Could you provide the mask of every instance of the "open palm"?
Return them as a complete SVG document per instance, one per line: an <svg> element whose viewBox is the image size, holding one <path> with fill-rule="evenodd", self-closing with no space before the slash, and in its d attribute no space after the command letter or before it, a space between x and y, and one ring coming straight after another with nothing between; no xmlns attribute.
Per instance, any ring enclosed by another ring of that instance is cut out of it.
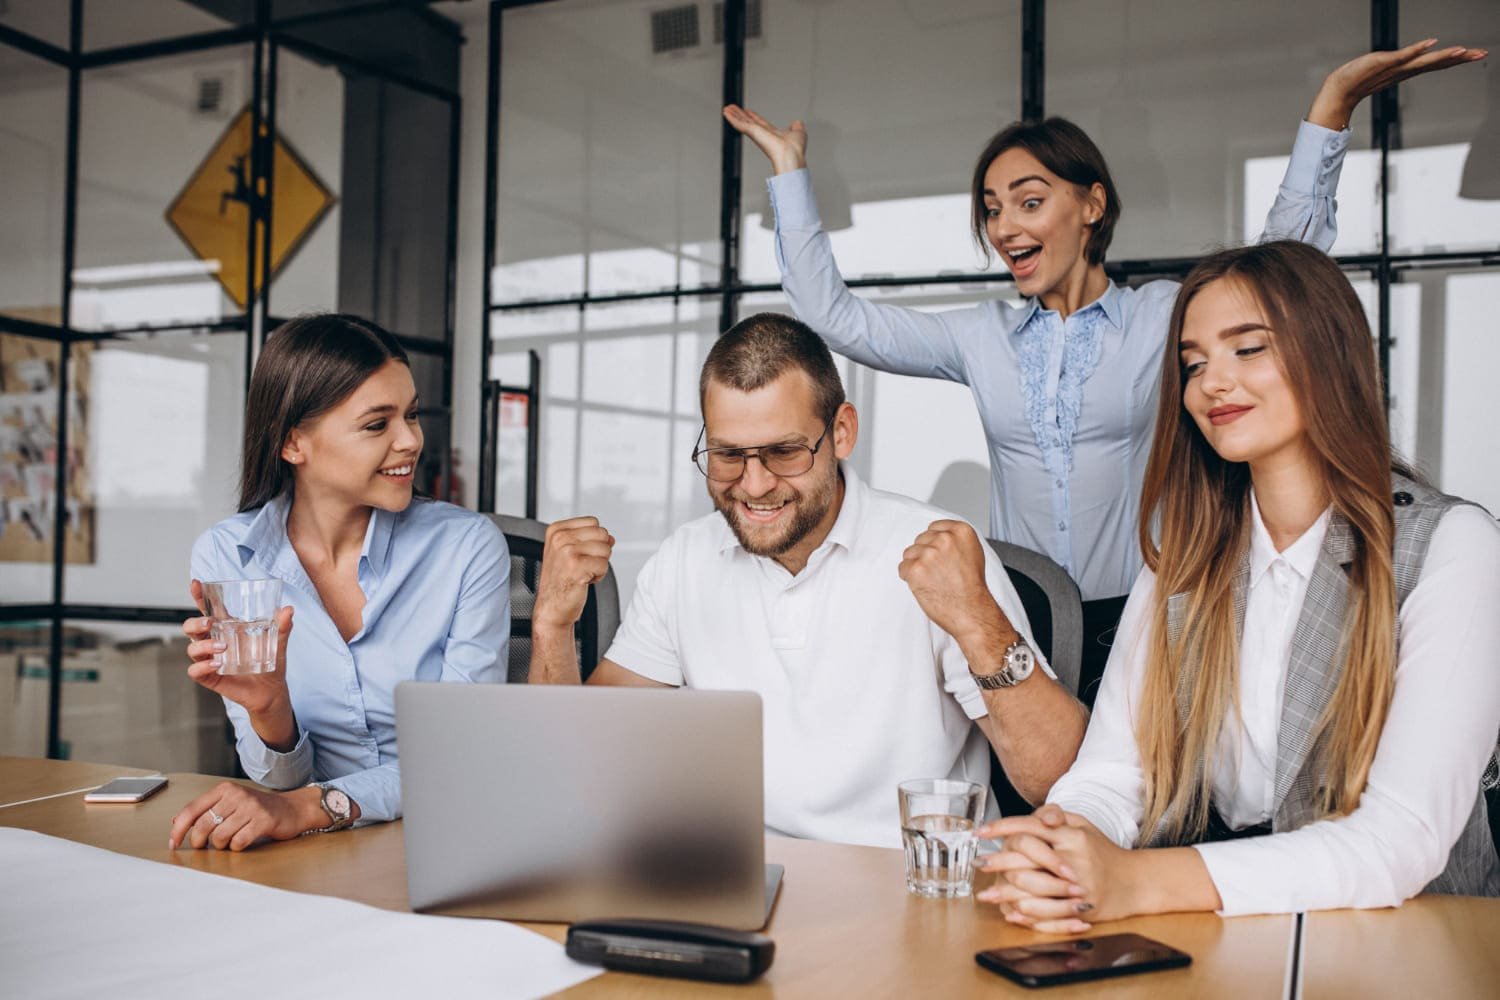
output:
<svg viewBox="0 0 1500 1000"><path fill-rule="evenodd" d="M1487 50L1455 46L1436 49L1436 39L1427 39L1397 50L1370 52L1347 62L1330 73L1316 98L1308 118L1313 123L1339 129L1346 127L1355 107L1365 98L1386 88L1422 74L1481 60L1487 56Z"/></svg>
<svg viewBox="0 0 1500 1000"><path fill-rule="evenodd" d="M737 131L751 139L770 161L776 174L780 174L805 167L808 137L803 121L795 120L785 129L778 128L762 116L738 105L730 104L723 108L723 117Z"/></svg>

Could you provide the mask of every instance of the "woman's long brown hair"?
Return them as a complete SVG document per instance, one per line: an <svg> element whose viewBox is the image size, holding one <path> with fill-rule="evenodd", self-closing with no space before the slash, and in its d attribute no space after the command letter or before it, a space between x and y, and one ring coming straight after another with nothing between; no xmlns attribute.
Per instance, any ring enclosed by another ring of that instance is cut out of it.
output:
<svg viewBox="0 0 1500 1000"><path fill-rule="evenodd" d="M1271 333L1271 350L1296 400L1328 501L1351 528L1356 550L1349 572L1349 600L1339 653L1344 661L1342 674L1316 731L1309 765L1327 768L1316 805L1324 815L1343 815L1355 809L1367 779L1394 687L1396 602L1392 558L1394 523L1390 484L1392 460L1372 339L1363 308L1346 278L1331 258L1302 243L1282 241L1218 252L1204 259L1188 275L1177 297L1164 350L1156 426L1143 487L1139 535L1146 564L1157 575L1145 675L1136 733L1145 775L1143 843L1160 829L1166 842L1185 843L1199 839L1207 826L1217 746L1230 711L1238 712L1239 636L1235 619L1234 582L1248 550L1251 482L1248 464L1225 461L1209 446L1182 402L1185 382L1178 348L1187 311L1196 295L1213 282L1229 281L1258 306ZM1185 616L1181 636L1169 642L1166 611L1171 595L1182 595Z"/></svg>
<svg viewBox="0 0 1500 1000"><path fill-rule="evenodd" d="M286 322L269 337L254 368L247 396L241 462L239 511L244 512L261 506L291 490L294 480L292 468L280 455L292 429L338 405L391 359L411 367L407 354L394 336L373 322L349 314L304 314Z"/></svg>

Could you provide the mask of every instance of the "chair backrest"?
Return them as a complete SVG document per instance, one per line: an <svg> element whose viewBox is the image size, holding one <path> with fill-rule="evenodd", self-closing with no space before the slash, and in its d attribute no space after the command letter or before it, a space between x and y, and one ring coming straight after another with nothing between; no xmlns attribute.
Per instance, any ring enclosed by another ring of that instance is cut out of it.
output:
<svg viewBox="0 0 1500 1000"><path fill-rule="evenodd" d="M1063 686L1076 696L1078 692L1083 644L1083 626L1081 594L1076 584L1061 567L1047 556L1010 543L986 539L1000 559L1019 595L1035 640ZM991 787L1002 816L1023 815L1032 812L1032 806L1014 789L991 749Z"/></svg>
<svg viewBox="0 0 1500 1000"><path fill-rule="evenodd" d="M1081 594L1076 584L1062 567L1045 555L1010 543L988 539L1017 590L1035 639L1060 682L1076 696L1078 691L1083 645L1083 622Z"/></svg>
<svg viewBox="0 0 1500 1000"><path fill-rule="evenodd" d="M537 585L539 581L547 524L536 520L500 514L488 514L505 535L511 558L510 590L511 624L507 676L511 683L525 683L528 677L531 651L531 623ZM586 680L609 646L620 623L619 594L612 566L604 578L590 587L584 610L574 630L581 674Z"/></svg>
<svg viewBox="0 0 1500 1000"><path fill-rule="evenodd" d="M1493 839L1498 853L1500 853L1500 759L1500 749L1497 749L1496 755L1493 755L1483 774L1481 784L1486 801L1487 813Z"/></svg>

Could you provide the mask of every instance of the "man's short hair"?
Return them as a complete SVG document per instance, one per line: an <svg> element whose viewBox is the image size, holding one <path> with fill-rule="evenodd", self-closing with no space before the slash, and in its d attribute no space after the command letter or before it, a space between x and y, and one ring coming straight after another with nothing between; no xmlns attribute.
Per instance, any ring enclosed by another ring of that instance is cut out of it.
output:
<svg viewBox="0 0 1500 1000"><path fill-rule="evenodd" d="M718 339L706 358L700 378L700 409L710 381L744 392L761 389L792 369L805 372L813 388L815 408L823 424L830 423L846 398L842 382L828 347L812 329L794 317L768 312L753 315L740 321Z"/></svg>

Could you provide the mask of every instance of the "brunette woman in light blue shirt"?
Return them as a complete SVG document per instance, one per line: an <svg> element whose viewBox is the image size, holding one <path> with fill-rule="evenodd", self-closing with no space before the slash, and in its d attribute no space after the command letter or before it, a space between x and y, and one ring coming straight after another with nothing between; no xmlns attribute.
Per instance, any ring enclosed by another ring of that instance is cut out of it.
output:
<svg viewBox="0 0 1500 1000"><path fill-rule="evenodd" d="M270 337L254 369L248 396L242 459L240 512L201 535L191 552L192 597L203 608L201 581L272 578L282 582L277 665L272 673L219 675L224 645L211 640L207 617L186 620L191 679L223 696L244 771L269 791L225 782L189 803L173 820L169 844L241 850L261 842L401 816L399 760L395 736L394 689L400 681L503 682L509 633L509 556L503 535L487 517L412 493L423 441L416 392L407 356L395 338L375 324L347 315L310 315L291 320Z"/></svg>
<svg viewBox="0 0 1500 1000"><path fill-rule="evenodd" d="M869 302L852 294L840 274L820 220L806 163L807 132L799 120L783 130L748 109L729 105L723 117L764 152L775 170L769 184L776 220L776 252L785 291L793 310L838 352L878 370L956 381L970 386L986 433L992 474L990 535L1047 554L1078 582L1084 601L1085 637L1080 696L1090 705L1126 595L1142 565L1135 533L1144 467L1150 444L1162 343L1179 284L1160 280L1135 288L1116 286L1105 273L1104 259L1121 207L1102 154L1080 128L1062 119L1013 124L989 140L975 167L972 193L973 237L987 255L992 247L1010 271L1024 299L934 313ZM1330 73L1301 126L1263 238L1294 238L1328 251L1336 237L1335 194L1353 110L1364 97L1414 75L1483 58L1484 52L1460 48L1435 49L1431 39L1398 51L1369 53Z"/></svg>

